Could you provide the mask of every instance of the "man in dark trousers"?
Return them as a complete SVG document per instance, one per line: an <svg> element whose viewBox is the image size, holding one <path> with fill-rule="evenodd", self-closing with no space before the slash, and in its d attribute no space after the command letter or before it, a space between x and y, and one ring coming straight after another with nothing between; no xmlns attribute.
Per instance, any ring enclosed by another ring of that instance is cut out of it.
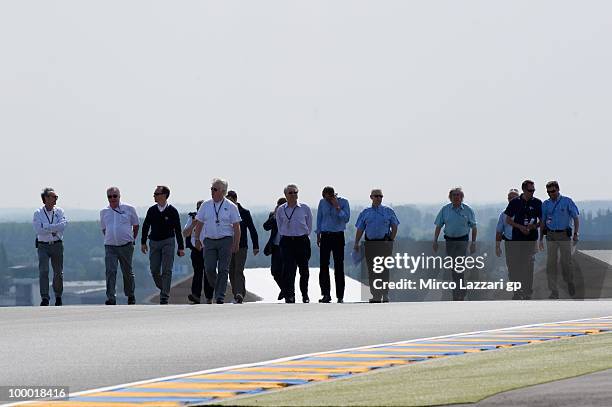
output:
<svg viewBox="0 0 612 407"><path fill-rule="evenodd" d="M199 200L196 205L196 212L189 213L188 221L183 229L183 235L185 238L185 244L191 251L191 260L194 273L191 288L191 292L188 296L188 300L194 304L201 304L201 298L202 286L204 287L205 303L211 305L214 292L214 288L210 283L204 271L204 260L203 251L195 248L196 237L194 231L196 225L195 221L195 216L204 200Z"/></svg>
<svg viewBox="0 0 612 407"><path fill-rule="evenodd" d="M334 263L334 273L336 296L339 304L343 302L345 285L344 264L344 258L345 238L344 233L346 225L350 218L350 209L348 200L337 196L333 187L327 185L322 192L322 198L319 203L318 207L316 224L317 244L320 248L320 264L319 281L322 297L318 302L325 303L331 303L331 289L329 268L330 262L330 255L333 255Z"/></svg>
<svg viewBox="0 0 612 407"><path fill-rule="evenodd" d="M36 232L36 247L38 252L39 264L39 275L41 302L40 306L48 306L50 297L49 294L49 260L53 269L53 281L52 285L55 296L55 306L62 306L63 280L63 233L67 223L63 210L55 205L58 197L53 188L45 188L41 194L41 198L44 205L35 212L33 216L33 226Z"/></svg>
<svg viewBox="0 0 612 407"><path fill-rule="evenodd" d="M531 300L533 282L534 264L534 258L536 251L536 243L538 239L542 213L542 202L538 199L534 197L535 189L534 181L526 180L522 183L522 189L523 193L518 197L510 201L504 213L507 215L506 222L513 227L512 234L512 241L516 251L516 262L517 278L521 283L521 289L514 293L513 299L520 300Z"/></svg>
<svg viewBox="0 0 612 407"><path fill-rule="evenodd" d="M250 211L244 208L237 200L237 193L231 189L225 196L230 200L237 205L241 220L240 224L241 234L238 251L232 255L230 263L229 278L232 289L232 293L234 297L234 302L239 304L243 302L246 292L244 272L248 251L247 234L247 230L249 231L253 246L253 255L256 256L259 252L259 247L258 236Z"/></svg>
<svg viewBox="0 0 612 407"><path fill-rule="evenodd" d="M269 239L264 249L264 256L271 256L271 273L274 279L281 291L278 297L278 300L283 300L283 295L282 291L283 287L282 274L283 265L280 250L280 240L281 236L278 232L278 228L276 220L276 212L279 207L288 201L283 197L278 199L275 209L270 213L267 221L263 225L264 230L271 231Z"/></svg>
<svg viewBox="0 0 612 407"><path fill-rule="evenodd" d="M312 231L312 213L308 205L298 201L298 187L294 184L290 184L285 187L284 192L287 202L277 208L276 217L278 232L281 236L280 244L283 267L283 294L286 303L295 303L295 278L298 267L301 279L299 284L303 303L309 303L308 288L309 273L308 262L311 255L311 251L309 235Z"/></svg>
<svg viewBox="0 0 612 407"><path fill-rule="evenodd" d="M160 290L160 305L168 304L170 292L175 250L175 239L178 246L178 257L184 256L184 247L179 214L177 210L167 202L170 192L168 186L157 186L154 193L155 204L148 209L143 225L141 240L141 250L145 255L148 251L147 242L147 237L150 241L150 249L149 256L151 273L156 285Z"/></svg>

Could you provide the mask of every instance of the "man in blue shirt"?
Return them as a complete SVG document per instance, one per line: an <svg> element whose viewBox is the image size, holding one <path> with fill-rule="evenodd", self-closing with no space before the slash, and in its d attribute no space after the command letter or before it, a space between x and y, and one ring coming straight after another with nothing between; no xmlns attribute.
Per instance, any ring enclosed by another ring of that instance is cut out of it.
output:
<svg viewBox="0 0 612 407"><path fill-rule="evenodd" d="M329 266L330 262L330 254L333 254L336 295L339 304L343 302L345 284L344 265L344 251L345 241L344 232L346 225L350 218L350 209L348 200L337 196L333 187L327 185L322 192L323 199L321 199L318 206L316 228L317 240L317 244L320 248L320 264L319 281L322 297L318 302L325 303L331 303Z"/></svg>
<svg viewBox="0 0 612 407"><path fill-rule="evenodd" d="M286 303L295 303L295 282L296 272L299 267L300 279L299 284L303 303L309 303L308 289L309 271L308 262L311 256L311 249L309 236L312 230L312 214L308 205L298 201L298 187L294 184L290 184L285 187L284 192L287 202L277 207L275 216L280 237L280 246L283 269L283 288L280 297L284 297Z"/></svg>
<svg viewBox="0 0 612 407"><path fill-rule="evenodd" d="M508 271L508 275L509 281L517 281L515 274L516 272L515 259L516 255L513 251L514 247L511 243L512 239L512 226L509 225L506 220L506 214L502 211L500 214L496 228L496 254L498 258L502 256L501 242L504 241L505 254L505 258ZM508 203L519 196L518 189L510 189L507 196Z"/></svg>
<svg viewBox="0 0 612 407"><path fill-rule="evenodd" d="M366 242L365 247L365 254L368 271L368 275L370 290L372 297L368 302L373 303L388 302L388 288L383 284L389 282L389 270L385 267L381 273L373 273L374 258L380 256L387 257L392 255L393 247L393 242L397 233L399 222L395 213L392 208L382 205L383 194L381 189L372 189L370 197L372 201L372 206L364 209L360 214L355 225L357 229L355 239L354 250L359 251L359 242L364 233ZM383 288L377 288L376 280L380 279ZM380 274L380 278L376 275Z"/></svg>
<svg viewBox="0 0 612 407"><path fill-rule="evenodd" d="M545 185L550 199L545 200L542 205L542 221L539 245L541 250L544 250L543 237L545 233L547 237L547 272L548 286L551 291L549 299L558 299L559 295L557 283L557 269L558 255L560 251L562 275L564 280L567 284L569 296L574 297L575 293L575 286L573 278L571 248L572 240L575 245L579 235L579 211L572 199L561 195L558 181L550 181Z"/></svg>
<svg viewBox="0 0 612 407"><path fill-rule="evenodd" d="M521 284L521 289L514 294L513 299L519 300L523 299L527 300L531 299L533 282L534 262L534 257L536 250L536 242L538 239L538 230L540 226L542 215L542 202L538 199L534 197L535 190L535 185L533 181L529 180L525 180L522 184L521 188L523 192L520 196L510 201L504 213L506 214L506 222L513 227L512 232L512 244L516 253L516 278Z"/></svg>
<svg viewBox="0 0 612 407"><path fill-rule="evenodd" d="M461 188L457 187L449 190L449 197L450 203L441 208L434 222L436 226L434 234L433 249L436 253L438 249L438 239L443 226L444 228L444 238L446 241L446 250L447 256L454 258L465 256L471 231L471 236L470 253L474 253L476 249L477 225L473 210L467 205L463 203L464 194ZM452 278L456 285L453 291L453 301L463 301L466 294L466 290L461 288L464 278L463 272L458 272L452 269Z"/></svg>

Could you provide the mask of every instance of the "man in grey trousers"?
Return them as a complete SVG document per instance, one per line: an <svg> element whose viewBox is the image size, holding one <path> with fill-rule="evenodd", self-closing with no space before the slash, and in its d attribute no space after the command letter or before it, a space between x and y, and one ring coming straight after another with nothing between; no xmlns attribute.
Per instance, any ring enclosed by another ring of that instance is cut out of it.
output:
<svg viewBox="0 0 612 407"><path fill-rule="evenodd" d="M147 237L150 242L150 270L156 285L160 290L160 305L168 304L170 294L175 245L175 238L178 246L178 257L184 256L184 245L179 215L178 211L167 202L170 192L169 187L161 185L156 187L153 195L156 204L149 208L143 223L143 228L141 238L141 250L145 255L148 251L147 242Z"/></svg>
<svg viewBox="0 0 612 407"><path fill-rule="evenodd" d="M49 260L53 269L53 288L55 296L55 306L62 306L63 280L63 233L67 223L63 210L55 205L58 197L53 188L48 187L43 190L41 194L41 198L44 205L35 212L33 216L33 226L37 234L36 243L39 261L39 277L41 301L40 306L49 306Z"/></svg>
<svg viewBox="0 0 612 407"><path fill-rule="evenodd" d="M227 181L220 179L213 179L211 189L212 198L202 204L195 217L196 226L194 233L197 238L195 246L197 250L204 249L205 272L210 283L215 287L214 296L217 304L223 304L224 300L232 254L238 251L241 234L240 225L241 220L237 206L232 202L225 198L228 186ZM200 235L205 239L202 243Z"/></svg>
<svg viewBox="0 0 612 407"><path fill-rule="evenodd" d="M139 230L139 219L134 207L120 202L120 190L116 187L111 187L107 189L108 206L100 211L100 219L102 232L104 236L106 276L106 305L116 305L116 278L118 263L121 267L124 290L129 305L135 304L135 282L132 264L135 240Z"/></svg>

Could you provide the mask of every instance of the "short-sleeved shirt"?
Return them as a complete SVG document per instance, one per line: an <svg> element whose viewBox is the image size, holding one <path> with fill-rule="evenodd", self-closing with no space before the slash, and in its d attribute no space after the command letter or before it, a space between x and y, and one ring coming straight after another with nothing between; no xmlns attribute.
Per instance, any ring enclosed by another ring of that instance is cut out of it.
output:
<svg viewBox="0 0 612 407"><path fill-rule="evenodd" d="M316 233L327 232L342 232L346 229L346 225L350 218L350 208L348 200L341 197L337 197L338 202L340 209L338 210L330 203L325 199L321 199L318 205L316 227Z"/></svg>
<svg viewBox="0 0 612 407"><path fill-rule="evenodd" d="M190 241L192 246L195 247L196 242L197 238L193 232L192 232L190 236L189 235ZM193 224L193 220L191 216L189 216L187 221L183 229L184 230L188 228ZM204 239L204 230L203 228L200 234L200 240L203 241Z"/></svg>
<svg viewBox="0 0 612 407"><path fill-rule="evenodd" d="M200 237L212 239L220 239L226 237L232 237L234 233L233 225L240 222L241 220L237 206L228 199L224 199L219 202L215 202L211 199L202 204L196 215L196 219L203 223L203 230Z"/></svg>
<svg viewBox="0 0 612 407"><path fill-rule="evenodd" d="M309 235L312 231L312 212L308 205L307 205L298 201L295 207L289 207L287 203L286 203L278 207L276 211L276 218L278 230L278 234L282 236L298 236Z"/></svg>
<svg viewBox="0 0 612 407"><path fill-rule="evenodd" d="M477 226L473 210L467 205L462 203L456 208L451 202L441 208L434 222L435 225L439 227L444 227L444 235L448 237L455 238L462 237L469 234L471 230Z"/></svg>
<svg viewBox="0 0 612 407"><path fill-rule="evenodd" d="M528 201L524 200L522 193L520 196L511 200L508 205L504 213L516 223L526 226L530 224L537 224L538 220L542 220L542 202L537 198L532 198ZM513 228L512 235L512 241L534 241L538 239L538 232L537 228L531 231L528 235L524 235L518 228Z"/></svg>
<svg viewBox="0 0 612 407"><path fill-rule="evenodd" d="M579 211L573 200L571 198L560 195L556 201L549 199L545 200L542 204L542 219L545 223L545 226L550 230L565 230L571 227L573 223L573 219L579 216Z"/></svg>
<svg viewBox="0 0 612 407"><path fill-rule="evenodd" d="M359 215L355 225L359 229L364 231L366 239L372 240L375 239L384 239L390 235L392 225L399 225L399 221L393 209L383 205L373 206L364 209Z"/></svg>
<svg viewBox="0 0 612 407"><path fill-rule="evenodd" d="M512 226L507 223L506 220L507 215L503 212L499 215L498 221L496 227L496 231L497 233L501 233L504 239L507 240L512 240Z"/></svg>
<svg viewBox="0 0 612 407"><path fill-rule="evenodd" d="M139 225L139 221L137 213L134 207L128 204L120 203L117 208L111 208L110 205L100 211L100 217L101 229L105 230L104 239L104 245L119 246L134 242L133 226Z"/></svg>

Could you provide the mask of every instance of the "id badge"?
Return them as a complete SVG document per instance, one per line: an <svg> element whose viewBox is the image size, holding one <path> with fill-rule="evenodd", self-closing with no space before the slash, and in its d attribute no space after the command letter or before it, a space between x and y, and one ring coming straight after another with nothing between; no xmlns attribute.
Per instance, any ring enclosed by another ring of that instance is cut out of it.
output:
<svg viewBox="0 0 612 407"><path fill-rule="evenodd" d="M552 217L547 217L546 223L549 227L552 223Z"/></svg>

